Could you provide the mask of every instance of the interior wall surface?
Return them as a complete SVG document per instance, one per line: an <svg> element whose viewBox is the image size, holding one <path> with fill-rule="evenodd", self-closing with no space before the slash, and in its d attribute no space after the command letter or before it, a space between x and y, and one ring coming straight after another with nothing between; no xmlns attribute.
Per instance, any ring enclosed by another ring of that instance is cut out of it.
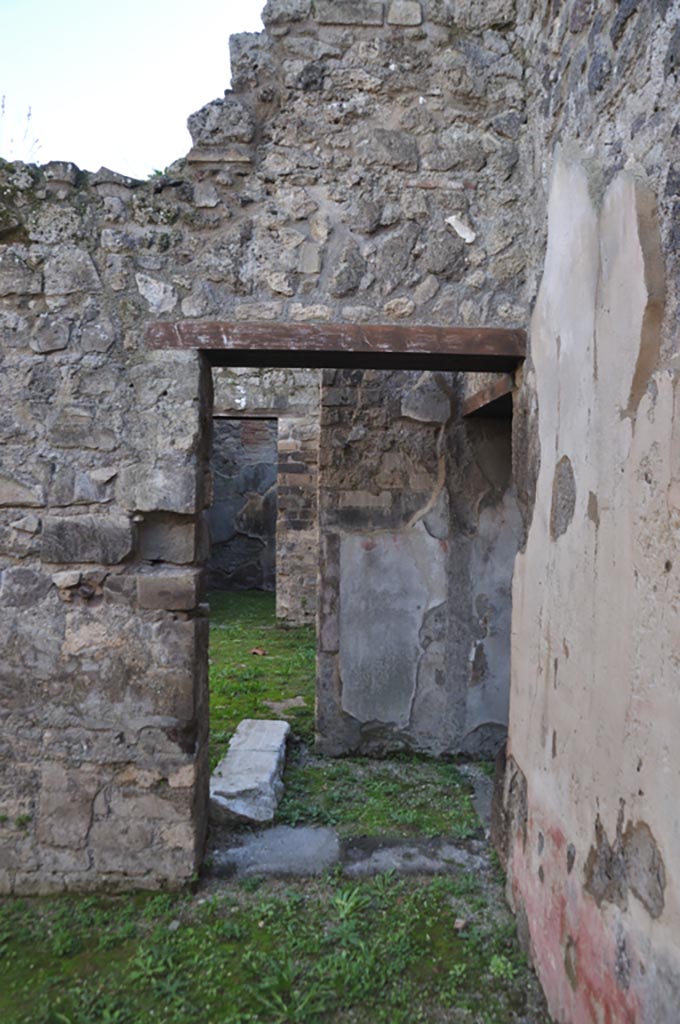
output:
<svg viewBox="0 0 680 1024"><path fill-rule="evenodd" d="M320 514L322 544L317 705L317 738L320 750L333 755L352 752L379 753L406 748L436 755L460 753L493 756L506 737L509 687L510 594L513 562L521 530L521 519L511 480L510 422L463 422L460 411L460 381L452 374L341 370L324 372L321 415Z"/></svg>
<svg viewBox="0 0 680 1024"><path fill-rule="evenodd" d="M317 610L317 582L319 559L318 494L318 455L321 371L317 369L214 367L213 372L215 413L221 416L241 416L274 417L276 424L276 520L274 525L275 541L275 580L277 620L283 625L291 626L315 623ZM234 486L225 479L224 486L230 490Z"/></svg>
<svg viewBox="0 0 680 1024"><path fill-rule="evenodd" d="M586 1024L599 1021L669 1024L677 1019L680 996L680 899L678 802L680 798L678 667L680 660L680 450L678 381L680 157L678 134L680 14L678 3L620 3L520 4L528 48L528 122L522 145L524 173L536 200L527 211L528 249L546 257L526 265L531 289L540 281L530 330L530 357L516 408L516 476L527 532L514 575L509 759L505 788L509 890L556 1022Z"/></svg>
<svg viewBox="0 0 680 1024"><path fill-rule="evenodd" d="M211 465L213 500L207 516L210 539L210 553L207 564L207 587L229 591L252 590L275 591L276 557L277 421L269 418L229 418L215 417L213 424L213 439Z"/></svg>
<svg viewBox="0 0 680 1024"><path fill-rule="evenodd" d="M206 620L200 569L207 555L204 510L209 501L210 373L197 355L147 351L145 327L157 319L523 324L523 199L517 135L523 116L523 46L512 2L336 2L303 0L271 0L265 11L266 32L232 38L233 90L189 118L193 149L162 176L140 183L105 169L89 174L68 163L0 165L0 329L2 372L0 515L2 665L0 669L1 763L0 885L3 891L30 892L68 888L177 885L190 878L201 858L207 787ZM404 494L404 513L420 514L422 496L433 494L438 419L427 441L433 451L412 481L418 498ZM426 552L441 542L415 523L410 531ZM429 606L442 603L441 563L437 559ZM289 442L312 450L316 440L291 428ZM385 520L393 534L405 523L399 516Z"/></svg>

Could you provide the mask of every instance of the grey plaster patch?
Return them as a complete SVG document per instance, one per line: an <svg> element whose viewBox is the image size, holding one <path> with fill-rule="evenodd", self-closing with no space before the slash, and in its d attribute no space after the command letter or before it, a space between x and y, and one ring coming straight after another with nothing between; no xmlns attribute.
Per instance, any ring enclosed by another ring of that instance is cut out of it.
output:
<svg viewBox="0 0 680 1024"><path fill-rule="evenodd" d="M488 862L483 852L483 844L473 841L463 846L440 839L390 841L383 839L355 839L347 842L343 847L343 871L350 877L365 877L392 871L402 874L429 875L455 873L461 870L479 872L488 868Z"/></svg>
<svg viewBox="0 0 680 1024"><path fill-rule="evenodd" d="M573 518L575 508L576 494L575 480L572 465L568 456L564 455L556 465L553 481L552 498L550 521L550 531L552 539L556 540L566 532Z"/></svg>
<svg viewBox="0 0 680 1024"><path fill-rule="evenodd" d="M359 721L384 723L404 728L408 725L416 686L418 663L421 652L419 634L426 613L446 598L445 567L439 544L422 526L400 533L343 535L340 546L340 668L343 685L342 709Z"/></svg>
<svg viewBox="0 0 680 1024"><path fill-rule="evenodd" d="M276 826L244 837L240 845L224 850L217 850L213 855L212 873L218 877L270 875L277 876L297 876L318 875L338 864L340 853L340 845L336 832L330 828Z"/></svg>
<svg viewBox="0 0 680 1024"><path fill-rule="evenodd" d="M656 842L648 825L643 822L629 822L624 834L625 862L630 889L645 907L653 918L660 917L664 907L665 899L666 875L665 866Z"/></svg>

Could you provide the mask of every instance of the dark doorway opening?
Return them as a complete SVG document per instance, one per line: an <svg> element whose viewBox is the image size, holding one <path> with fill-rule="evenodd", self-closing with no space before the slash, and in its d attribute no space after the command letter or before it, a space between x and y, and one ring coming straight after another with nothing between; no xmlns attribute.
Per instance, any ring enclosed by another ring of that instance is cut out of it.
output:
<svg viewBox="0 0 680 1024"><path fill-rule="evenodd" d="M239 417L216 417L213 422L213 438L211 468L213 487L213 502L208 514L210 553L207 565L208 585L211 589L234 591L253 590L274 591L276 586L276 539L278 462L277 447L277 420L273 418Z"/></svg>

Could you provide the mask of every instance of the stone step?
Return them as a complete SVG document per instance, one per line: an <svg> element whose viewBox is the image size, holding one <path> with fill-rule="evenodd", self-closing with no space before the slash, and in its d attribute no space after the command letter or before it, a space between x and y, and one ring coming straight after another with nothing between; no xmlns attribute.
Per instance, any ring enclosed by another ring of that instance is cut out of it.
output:
<svg viewBox="0 0 680 1024"><path fill-rule="evenodd" d="M284 721L244 719L239 724L230 742L227 753L214 770L210 782L210 820L216 824L228 824L236 821L262 824L273 820L283 789L282 774L285 756L286 740L290 732L290 724Z"/></svg>
<svg viewBox="0 0 680 1024"><path fill-rule="evenodd" d="M334 829L327 827L293 827L280 825L249 834L234 835L211 851L209 874L218 878L258 876L289 877L315 876L339 865L344 876L357 878L392 872L402 875L456 874L462 871L478 874L492 871L488 847L483 840L454 841L446 838L415 837L408 839L397 839L389 837L340 839Z"/></svg>

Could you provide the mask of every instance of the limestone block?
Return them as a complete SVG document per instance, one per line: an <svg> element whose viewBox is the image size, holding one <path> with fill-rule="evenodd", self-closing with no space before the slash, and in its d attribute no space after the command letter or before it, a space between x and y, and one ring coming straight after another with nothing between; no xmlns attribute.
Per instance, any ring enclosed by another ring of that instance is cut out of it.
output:
<svg viewBox="0 0 680 1024"><path fill-rule="evenodd" d="M222 146L230 142L247 143L252 141L255 130L255 123L251 114L235 96L228 94L225 98L214 100L189 117L187 125L195 147L210 146Z"/></svg>
<svg viewBox="0 0 680 1024"><path fill-rule="evenodd" d="M388 301L383 307L383 311L386 316L401 319L412 316L416 308L415 303L409 298L402 296Z"/></svg>
<svg viewBox="0 0 680 1024"><path fill-rule="evenodd" d="M78 292L89 292L101 290L102 286L98 273L91 257L87 251L67 245L60 245L46 262L44 271L45 281L44 291L46 295L63 295Z"/></svg>
<svg viewBox="0 0 680 1024"><path fill-rule="evenodd" d="M198 490L197 469L196 465L183 459L168 457L153 464L141 463L121 469L116 484L116 498L123 507L130 511L146 512L160 511L173 512L181 514L194 514L197 510Z"/></svg>
<svg viewBox="0 0 680 1024"><path fill-rule="evenodd" d="M68 564L77 563L99 563L105 565L120 564L133 550L133 532L130 518L123 516L106 516L84 515L59 517L47 515L43 521L41 556L43 562Z"/></svg>
<svg viewBox="0 0 680 1024"><path fill-rule="evenodd" d="M312 5L311 0L268 0L261 15L264 25L273 25L304 20L309 17Z"/></svg>
<svg viewBox="0 0 680 1024"><path fill-rule="evenodd" d="M357 289L365 271L366 265L358 245L354 240L349 240L342 249L333 272L329 286L330 295L341 297L349 294Z"/></svg>
<svg viewBox="0 0 680 1024"><path fill-rule="evenodd" d="M316 7L316 20L321 24L358 25L382 25L384 18L384 6L382 2L375 2L375 0L317 0Z"/></svg>
<svg viewBox="0 0 680 1024"><path fill-rule="evenodd" d="M50 204L46 206L38 206L31 211L27 223L29 238L35 242L52 245L77 238L82 229L79 215L72 207Z"/></svg>
<svg viewBox="0 0 680 1024"><path fill-rule="evenodd" d="M391 129L376 129L358 146L358 151L367 164L376 164L406 170L418 170L418 148L415 140L409 133Z"/></svg>
<svg viewBox="0 0 680 1024"><path fill-rule="evenodd" d="M152 843L154 833L152 824L143 821L112 818L93 822L89 840L93 851L95 870L101 874L118 872L126 876L147 875L151 869L149 849Z"/></svg>
<svg viewBox="0 0 680 1024"><path fill-rule="evenodd" d="M449 397L444 393L430 373L425 373L419 379L415 385L403 395L401 403L401 415L420 422L429 423L445 423L451 417L451 403Z"/></svg>
<svg viewBox="0 0 680 1024"><path fill-rule="evenodd" d="M430 0L428 11L429 20L436 24L451 26L456 25L471 30L479 30L511 24L515 20L516 9L515 0Z"/></svg>
<svg viewBox="0 0 680 1024"><path fill-rule="evenodd" d="M169 516L157 517L148 516L138 525L139 552L142 559L149 561L160 561L181 564L191 563L196 559L197 545L197 525L193 519L188 520Z"/></svg>
<svg viewBox="0 0 680 1024"><path fill-rule="evenodd" d="M300 249L298 267L299 272L305 274L315 274L319 272L321 268L321 251L318 245L311 242L304 242Z"/></svg>
<svg viewBox="0 0 680 1024"><path fill-rule="evenodd" d="M117 332L112 322L106 318L101 318L94 322L85 325L82 330L81 334L80 343L81 349L85 352L97 352L102 353L107 352L117 337Z"/></svg>
<svg viewBox="0 0 680 1024"><path fill-rule="evenodd" d="M30 349L39 354L44 354L54 351L62 350L68 347L71 334L71 325L68 320L47 314L42 314L37 318L32 336L29 341Z"/></svg>
<svg viewBox="0 0 680 1024"><path fill-rule="evenodd" d="M97 480L95 475L97 471L87 473L73 467L67 466L61 468L55 473L50 492L50 502L62 506L74 504L86 504L106 502L111 498L110 490L105 483Z"/></svg>
<svg viewBox="0 0 680 1024"><path fill-rule="evenodd" d="M137 576L137 599L139 607L147 609L190 610L197 606L201 598L201 584L202 574L200 570L179 569L173 570L166 567L162 569L150 570Z"/></svg>
<svg viewBox="0 0 680 1024"><path fill-rule="evenodd" d="M26 260L26 253L17 247L11 247L0 253L0 296L30 294L38 294L41 290L42 282L40 273L33 269Z"/></svg>
<svg viewBox="0 0 680 1024"><path fill-rule="evenodd" d="M213 821L224 823L235 820L250 821L259 823L272 820L283 790L282 773L285 754L286 739L290 731L289 723L281 721L245 719L239 725L230 743L227 754L218 765L210 779L210 816Z"/></svg>
<svg viewBox="0 0 680 1024"><path fill-rule="evenodd" d="M329 828L277 826L244 837L241 845L217 851L214 861L214 873L218 876L224 874L230 877L234 874L241 877L265 875L288 876L303 876L318 875L332 868L340 860L340 842L335 831Z"/></svg>
<svg viewBox="0 0 680 1024"><path fill-rule="evenodd" d="M79 172L79 168L73 162L67 161L51 161L41 166L41 171L47 181L74 186L77 180Z"/></svg>
<svg viewBox="0 0 680 1024"><path fill-rule="evenodd" d="M49 433L52 444L59 448L94 449L102 451L111 451L118 445L118 439L113 431L105 426L106 418L97 415L95 407L89 403L84 406L71 405L58 407L49 424Z"/></svg>
<svg viewBox="0 0 680 1024"><path fill-rule="evenodd" d="M45 487L41 480L18 479L14 476L4 475L0 477L0 507L6 506L11 507L39 507L45 504Z"/></svg>
<svg viewBox="0 0 680 1024"><path fill-rule="evenodd" d="M421 24L422 20L422 11L421 4L416 0L393 0L389 7L387 19L389 24L403 26L416 26Z"/></svg>
<svg viewBox="0 0 680 1024"><path fill-rule="evenodd" d="M93 802L100 785L100 779L90 764L84 769L68 768L61 764L47 762L41 766L41 785L37 821L37 836L40 841L50 846L80 849L85 846L92 820Z"/></svg>
<svg viewBox="0 0 680 1024"><path fill-rule="evenodd" d="M11 607L31 607L46 596L51 586L50 577L20 566L7 568L0 573L0 605Z"/></svg>

